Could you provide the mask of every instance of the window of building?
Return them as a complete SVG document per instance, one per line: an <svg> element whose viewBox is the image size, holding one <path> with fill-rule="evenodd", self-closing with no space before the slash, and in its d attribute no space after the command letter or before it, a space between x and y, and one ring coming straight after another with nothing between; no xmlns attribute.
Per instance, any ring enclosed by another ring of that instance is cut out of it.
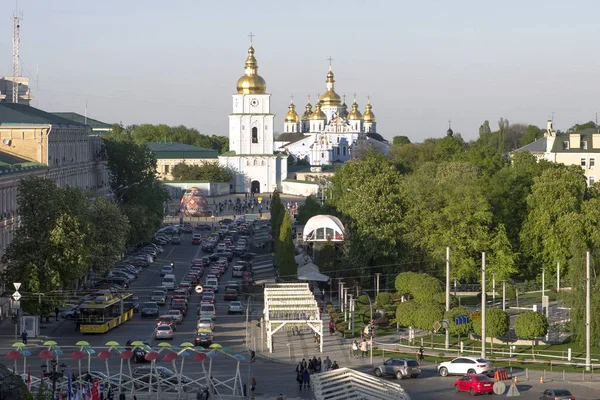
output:
<svg viewBox="0 0 600 400"><path fill-rule="evenodd" d="M253 127L252 130L252 143L258 143L258 131L256 127Z"/></svg>
<svg viewBox="0 0 600 400"><path fill-rule="evenodd" d="M581 158L580 161L581 167L586 167L586 158Z"/></svg>
<svg viewBox="0 0 600 400"><path fill-rule="evenodd" d="M324 158L324 153L321 153L321 158Z"/></svg>
<svg viewBox="0 0 600 400"><path fill-rule="evenodd" d="M587 150L587 141L581 141L580 144L580 148L583 150Z"/></svg>
<svg viewBox="0 0 600 400"><path fill-rule="evenodd" d="M254 164L252 165L257 166L258 164L258 163L257 159L254 159Z"/></svg>
<svg viewBox="0 0 600 400"><path fill-rule="evenodd" d="M164 173L167 174L169 173L170 166L169 165L165 165L164 168Z"/></svg>
<svg viewBox="0 0 600 400"><path fill-rule="evenodd" d="M563 150L565 150L569 149L569 141L563 141Z"/></svg>
<svg viewBox="0 0 600 400"><path fill-rule="evenodd" d="M337 154L339 157L340 153L340 149L338 146L337 150Z"/></svg>
<svg viewBox="0 0 600 400"><path fill-rule="evenodd" d="M588 178L589 184L590 186L594 185L595 181L595 176L591 176Z"/></svg>
<svg viewBox="0 0 600 400"><path fill-rule="evenodd" d="M341 142L340 141L340 137L338 135L337 139L337 143Z"/></svg>
<svg viewBox="0 0 600 400"><path fill-rule="evenodd" d="M589 161L589 166L590 168L594 168L595 166L595 158L590 158Z"/></svg>
<svg viewBox="0 0 600 400"><path fill-rule="evenodd" d="M344 147L342 148L343 156L346 156L346 147Z"/></svg>

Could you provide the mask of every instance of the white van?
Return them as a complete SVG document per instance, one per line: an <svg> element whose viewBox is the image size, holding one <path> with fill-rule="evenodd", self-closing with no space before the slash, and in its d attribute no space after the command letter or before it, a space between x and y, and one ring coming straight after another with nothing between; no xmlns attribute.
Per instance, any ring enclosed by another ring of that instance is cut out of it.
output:
<svg viewBox="0 0 600 400"><path fill-rule="evenodd" d="M175 275L173 274L166 274L163 278L162 282L162 286L166 287L169 290L174 290L175 286Z"/></svg>
<svg viewBox="0 0 600 400"><path fill-rule="evenodd" d="M218 292L218 280L214 278L209 278L211 279L207 279L204 285L204 287L212 288L215 293Z"/></svg>

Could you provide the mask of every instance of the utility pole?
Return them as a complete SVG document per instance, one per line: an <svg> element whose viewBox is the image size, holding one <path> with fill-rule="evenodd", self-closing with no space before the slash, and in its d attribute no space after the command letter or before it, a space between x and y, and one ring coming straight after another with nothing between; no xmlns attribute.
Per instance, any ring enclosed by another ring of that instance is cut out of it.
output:
<svg viewBox="0 0 600 400"><path fill-rule="evenodd" d="M339 301L339 305L341 312L344 312L343 301L342 303L343 295L344 291L343 290L344 283L339 279L339 295L338 299Z"/></svg>
<svg viewBox="0 0 600 400"><path fill-rule="evenodd" d="M545 268L543 268L542 271L542 312L544 315L544 309L543 311L545 292Z"/></svg>
<svg viewBox="0 0 600 400"><path fill-rule="evenodd" d="M482 276L481 280L482 294L481 319L482 328L481 331L481 339L482 343L481 352L481 358L486 359L486 331L485 327L486 319L486 278L485 271L486 265L485 256L485 252L482 252Z"/></svg>
<svg viewBox="0 0 600 400"><path fill-rule="evenodd" d="M496 286L495 273L492 273L492 287L493 303L493 307L495 307L496 290Z"/></svg>
<svg viewBox="0 0 600 400"><path fill-rule="evenodd" d="M16 9L13 15L13 42L12 65L13 80L12 83L12 103L19 103L19 85L20 67L19 63L20 59L19 53L20 37L20 20L22 16L17 9Z"/></svg>
<svg viewBox="0 0 600 400"><path fill-rule="evenodd" d="M504 311L506 311L506 280L504 280L502 281L503 291L502 309Z"/></svg>
<svg viewBox="0 0 600 400"><path fill-rule="evenodd" d="M447 247L446 250L446 312L450 311L450 247ZM449 349L449 333L446 327L445 338L445 350Z"/></svg>
<svg viewBox="0 0 600 400"><path fill-rule="evenodd" d="M561 292L560 291L560 261L557 261L557 293Z"/></svg>
<svg viewBox="0 0 600 400"><path fill-rule="evenodd" d="M348 308L346 301L347 301L348 289L349 288L344 288L344 298L343 302L344 306L344 320L346 323L347 319L347 314L346 312Z"/></svg>
<svg viewBox="0 0 600 400"><path fill-rule="evenodd" d="M377 297L379 293L380 283L380 277L381 273L376 273L376 295Z"/></svg>
<svg viewBox="0 0 600 400"><path fill-rule="evenodd" d="M586 370L589 371L591 363L591 289L590 268L591 270L590 261L590 254L589 250L586 254Z"/></svg>

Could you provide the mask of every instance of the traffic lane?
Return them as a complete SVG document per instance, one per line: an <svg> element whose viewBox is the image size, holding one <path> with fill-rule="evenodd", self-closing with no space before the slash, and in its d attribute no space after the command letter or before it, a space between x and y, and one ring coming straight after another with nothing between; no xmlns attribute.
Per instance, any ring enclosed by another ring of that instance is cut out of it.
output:
<svg viewBox="0 0 600 400"><path fill-rule="evenodd" d="M387 377L383 378L391 382L400 384L406 391L410 395L412 400L421 400L440 399L440 400L469 398L469 392L464 392L456 393L454 387L454 383L461 376L440 377L434 366L425 366L418 378L412 379L407 379L399 381L393 377ZM534 380L517 383L517 388L520 393L520 397L526 400L539 399L540 394L547 388L556 387L568 388L578 400L591 400L595 399L593 390L579 386L576 383L559 381L542 384ZM363 369L359 371L373 375L372 369ZM511 383L510 381L503 381L506 385L506 393Z"/></svg>

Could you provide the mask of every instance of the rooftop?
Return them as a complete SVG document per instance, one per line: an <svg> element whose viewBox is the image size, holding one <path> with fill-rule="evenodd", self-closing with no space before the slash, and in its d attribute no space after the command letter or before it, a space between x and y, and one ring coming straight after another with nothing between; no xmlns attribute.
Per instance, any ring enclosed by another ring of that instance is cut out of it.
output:
<svg viewBox="0 0 600 400"><path fill-rule="evenodd" d="M23 104L2 102L0 105L0 126L5 125L79 125L84 126L84 124L76 122L60 116Z"/></svg>
<svg viewBox="0 0 600 400"><path fill-rule="evenodd" d="M514 152L523 151L528 151L531 153L545 153L546 149L547 138L545 136L535 140L535 141L513 151L516 151Z"/></svg>
<svg viewBox="0 0 600 400"><path fill-rule="evenodd" d="M0 151L0 173L18 171L24 168L36 168L45 167L45 165L40 163L30 161L30 160Z"/></svg>
<svg viewBox="0 0 600 400"><path fill-rule="evenodd" d="M173 143L157 142L149 143L147 145L157 159L216 159L219 155L218 151L180 143L172 142Z"/></svg>
<svg viewBox="0 0 600 400"><path fill-rule="evenodd" d="M600 148L594 148L593 145L592 134L598 134L598 130L594 128L589 128L578 132L564 133L558 133L552 149L553 153L600 153ZM580 135L580 141L582 144L585 143L586 148L565 146L564 142L570 141L570 134L576 134Z"/></svg>
<svg viewBox="0 0 600 400"><path fill-rule="evenodd" d="M107 123L102 122L85 116L74 112L55 112L51 113L62 118L68 119L68 120L82 124L85 124L89 126L94 130L107 130L107 131L112 129L112 125Z"/></svg>

